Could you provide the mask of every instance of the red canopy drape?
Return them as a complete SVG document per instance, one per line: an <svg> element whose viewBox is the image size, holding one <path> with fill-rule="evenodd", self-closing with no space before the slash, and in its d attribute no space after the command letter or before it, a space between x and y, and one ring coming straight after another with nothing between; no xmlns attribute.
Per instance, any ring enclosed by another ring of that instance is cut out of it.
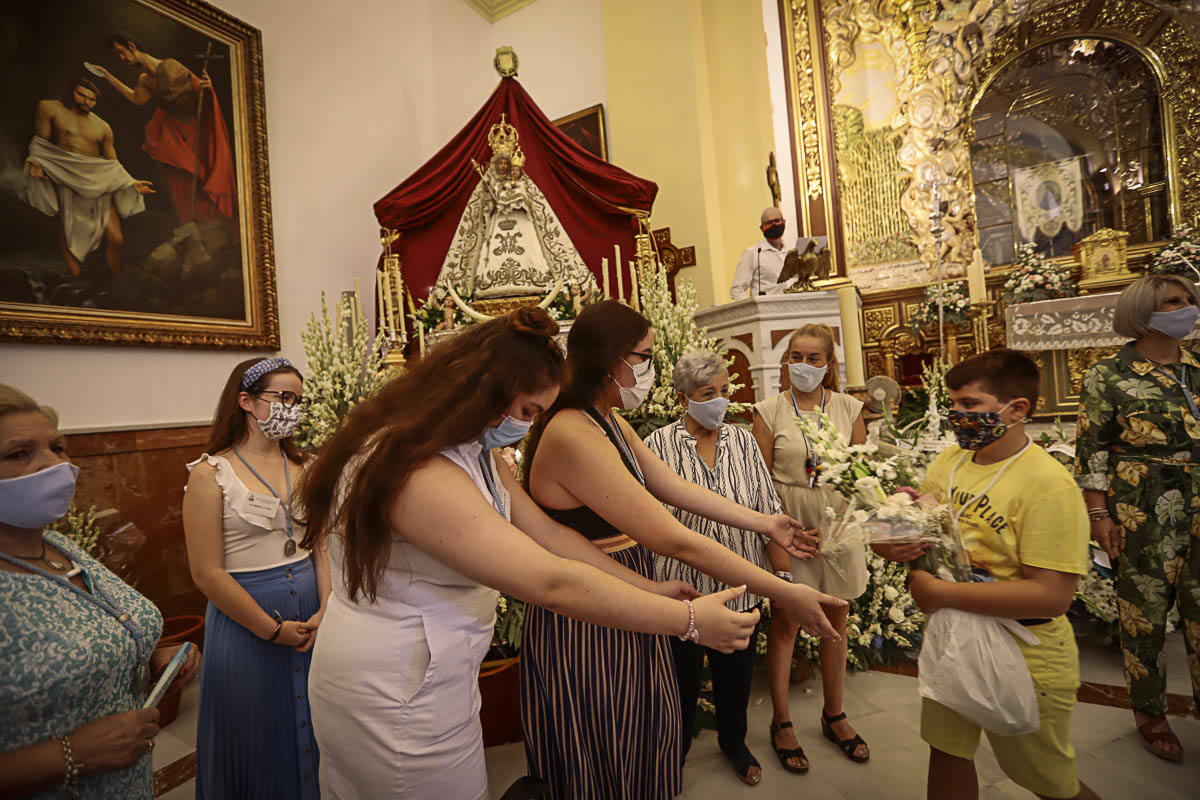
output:
<svg viewBox="0 0 1200 800"><path fill-rule="evenodd" d="M470 159L485 165L491 154L487 141L488 132L504 113L518 132L520 146L526 157L524 170L544 194L588 267L601 283L601 258L607 257L613 270L614 244L621 246L623 262L633 258L636 227L633 211L649 213L657 192L657 184L637 177L588 153L553 125L515 78L504 78L482 108L450 142L406 180L373 205L380 226L401 230L400 250L405 280L415 298L424 298L437 277L470 194L480 179ZM622 264L625 288L630 286L628 269ZM616 292L616 272L612 272L612 293Z"/></svg>

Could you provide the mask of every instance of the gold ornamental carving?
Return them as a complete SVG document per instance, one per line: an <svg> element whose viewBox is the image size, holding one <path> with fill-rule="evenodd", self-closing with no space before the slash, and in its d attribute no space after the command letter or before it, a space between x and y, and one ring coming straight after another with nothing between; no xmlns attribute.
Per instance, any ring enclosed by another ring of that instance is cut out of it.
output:
<svg viewBox="0 0 1200 800"><path fill-rule="evenodd" d="M1128 264L1128 245L1129 233L1108 228L1103 228L1079 242L1076 255L1081 267L1080 288L1090 290L1126 284L1136 277L1130 270Z"/></svg>
<svg viewBox="0 0 1200 800"><path fill-rule="evenodd" d="M802 183L805 194L811 201L820 198L824 192L822 180L820 161L816 87L809 18L808 0L790 0L790 38L792 53L792 64L791 77L795 106L795 125L802 176Z"/></svg>
<svg viewBox="0 0 1200 800"><path fill-rule="evenodd" d="M864 310L863 315L864 329L863 333L865 342L875 342L880 340L887 329L897 324L895 307L890 306L882 308Z"/></svg>

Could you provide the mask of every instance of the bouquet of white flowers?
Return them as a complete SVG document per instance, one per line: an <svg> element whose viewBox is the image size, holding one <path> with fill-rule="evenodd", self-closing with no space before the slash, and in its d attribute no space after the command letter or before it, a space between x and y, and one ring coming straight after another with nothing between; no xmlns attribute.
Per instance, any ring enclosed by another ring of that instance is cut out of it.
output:
<svg viewBox="0 0 1200 800"><path fill-rule="evenodd" d="M923 301L913 309L908 320L910 327L917 330L937 326L939 322L939 296L942 304L942 316L946 325L965 325L970 323L970 302L965 279L943 283L940 293L937 282L926 287Z"/></svg>
<svg viewBox="0 0 1200 800"><path fill-rule="evenodd" d="M826 508L821 523L821 551L834 569L838 569L838 557L844 552L864 545L909 542L932 542L938 557L938 574L948 572L952 579L965 580L969 569L964 547L954 528L948 506L920 493L914 486L920 482L920 471L906 454L883 457L877 444L850 445L824 412L819 412L816 422L802 416L795 419L807 438L818 467L817 485L832 489L840 498Z"/></svg>
<svg viewBox="0 0 1200 800"><path fill-rule="evenodd" d="M1017 250L1017 259L1002 289L1002 297L1005 303L1009 305L1020 303L1071 297L1078 295L1078 287L1072 278L1070 268L1056 266L1037 252L1037 246L1031 242L1020 245Z"/></svg>

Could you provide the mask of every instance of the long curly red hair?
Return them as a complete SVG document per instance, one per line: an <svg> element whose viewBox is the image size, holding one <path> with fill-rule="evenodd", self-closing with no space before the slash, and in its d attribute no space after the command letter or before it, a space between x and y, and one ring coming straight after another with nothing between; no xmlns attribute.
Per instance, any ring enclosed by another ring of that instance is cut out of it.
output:
<svg viewBox="0 0 1200 800"><path fill-rule="evenodd" d="M306 532L301 546L311 549L335 531L344 538L344 579L350 599L374 602L395 536L389 516L394 499L412 473L444 449L477 439L490 422L504 413L518 395L536 393L561 382L564 357L554 338L559 326L545 311L535 308L522 308L504 317L471 327L438 346L352 410L303 474L298 490ZM345 468L355 459L354 479L344 482L345 497L337 497Z"/></svg>

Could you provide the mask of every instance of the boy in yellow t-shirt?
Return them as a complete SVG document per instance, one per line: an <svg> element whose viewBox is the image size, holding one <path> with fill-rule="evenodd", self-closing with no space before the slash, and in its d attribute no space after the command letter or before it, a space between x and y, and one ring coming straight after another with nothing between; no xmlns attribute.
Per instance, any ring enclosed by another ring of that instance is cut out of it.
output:
<svg viewBox="0 0 1200 800"><path fill-rule="evenodd" d="M953 405L948 417L959 443L940 454L928 468L924 489L950 503L978 582L958 583L941 580L925 570L913 569L909 587L917 603L927 614L944 607L1020 621L1040 640L1034 647L1018 641L1037 690L1041 727L1037 732L1013 737L987 733L999 764L1013 781L1044 798L1097 798L1096 794L1077 780L1074 750L1070 743L1070 720L1079 684L1078 652L1070 624L1064 615L1073 597L1079 575L1086 573L1089 524L1081 493L1069 471L1027 437L1024 422L1038 398L1039 370L1030 358L1012 350L992 350L963 362L947 372L946 382ZM921 736L931 747L928 786L929 800L978 797L978 783L973 759L979 743L981 727L928 698L922 704ZM877 552L895 561L910 562L923 552L924 545L876 546Z"/></svg>

